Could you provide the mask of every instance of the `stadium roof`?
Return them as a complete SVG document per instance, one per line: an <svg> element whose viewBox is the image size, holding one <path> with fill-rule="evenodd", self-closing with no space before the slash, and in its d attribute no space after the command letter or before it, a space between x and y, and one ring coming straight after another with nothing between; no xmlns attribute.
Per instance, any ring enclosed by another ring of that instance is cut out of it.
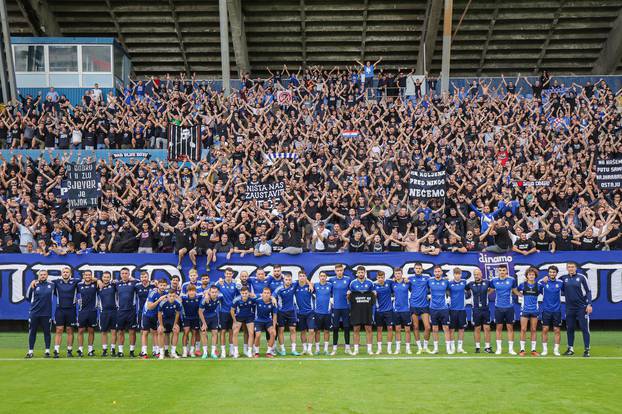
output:
<svg viewBox="0 0 622 414"><path fill-rule="evenodd" d="M431 73L440 73L442 40L442 0L277 0L229 0L231 69L234 77L239 68L251 70L253 74L265 73L265 67L278 68L285 64L292 70L301 65L339 65L354 64L354 59L373 61L383 56L383 65L388 68L413 67L423 60L423 49L429 54L426 66ZM522 1L478 0L454 0L453 29L459 27L452 46L451 76L495 75L521 72L526 75L543 68L557 74L622 73L622 0L591 1L537 0ZM220 49L218 0L157 0L7 0L11 35L114 36L123 44L131 57L138 76L171 72L197 73L199 77L220 77Z"/></svg>

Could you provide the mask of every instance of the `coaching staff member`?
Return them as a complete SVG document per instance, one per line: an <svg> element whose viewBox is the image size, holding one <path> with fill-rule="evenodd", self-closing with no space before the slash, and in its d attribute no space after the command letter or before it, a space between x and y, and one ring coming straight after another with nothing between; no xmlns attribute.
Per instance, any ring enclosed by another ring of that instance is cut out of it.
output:
<svg viewBox="0 0 622 414"><path fill-rule="evenodd" d="M566 302L566 317L568 348L564 355L569 356L574 355L574 350L575 328L577 321L582 331L584 344L584 357L590 357L590 343L589 316L592 312L591 290L590 290L587 277L583 274L577 272L577 265L574 261L567 263L567 275L560 277L564 284L564 291Z"/></svg>
<svg viewBox="0 0 622 414"><path fill-rule="evenodd" d="M52 304L54 289L54 285L47 281L49 273L45 270L40 270L37 274L37 279L31 283L27 292L27 296L30 301L29 320L29 350L25 358L33 358L34 348L38 328L41 327L44 333L45 349L45 357L50 358L51 332Z"/></svg>

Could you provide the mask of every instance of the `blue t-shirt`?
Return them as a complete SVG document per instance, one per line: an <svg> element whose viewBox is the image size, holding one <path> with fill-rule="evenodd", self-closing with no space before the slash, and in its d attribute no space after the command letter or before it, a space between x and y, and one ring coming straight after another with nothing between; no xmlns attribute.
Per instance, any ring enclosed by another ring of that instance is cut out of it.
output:
<svg viewBox="0 0 622 414"><path fill-rule="evenodd" d="M181 289L181 294L182 296L187 295L187 290L190 285L193 285L198 289L200 285L199 283L194 283L190 281L183 283ZM197 291L197 296L199 293L197 289Z"/></svg>
<svg viewBox="0 0 622 414"><path fill-rule="evenodd" d="M298 285L295 293L295 297L297 308L298 313L302 315L307 315L313 312L313 295L309 289L309 282L302 287L299 283L295 283Z"/></svg>
<svg viewBox="0 0 622 414"><path fill-rule="evenodd" d="M200 305L200 308L203 312L205 320L206 319L217 317L217 314L220 310L220 306L222 299L221 295L217 299L213 300L209 298L204 298Z"/></svg>
<svg viewBox="0 0 622 414"><path fill-rule="evenodd" d="M165 292L160 293L157 289L152 289L149 293L146 301L143 308L143 315L149 317L153 317L157 316L158 311L157 306L152 309L148 309L148 305L149 303L153 304L162 296L166 294Z"/></svg>
<svg viewBox="0 0 622 414"><path fill-rule="evenodd" d="M274 276L269 276L267 279L267 285L270 289L273 295L277 288L283 285L283 279L282 275L279 279L274 278Z"/></svg>
<svg viewBox="0 0 622 414"><path fill-rule="evenodd" d="M326 315L330 314L330 303L333 292L333 284L329 283L322 284L318 282L314 283L315 304L315 314Z"/></svg>
<svg viewBox="0 0 622 414"><path fill-rule="evenodd" d="M385 281L381 286L378 282L374 283L374 290L376 293L376 308L377 312L389 312L393 310L392 291L392 287L393 281L389 280L385 280Z"/></svg>
<svg viewBox="0 0 622 414"><path fill-rule="evenodd" d="M392 287L394 298L394 312L408 312L410 307L409 302L409 297L410 283L402 279L401 283L393 280Z"/></svg>
<svg viewBox="0 0 622 414"><path fill-rule="evenodd" d="M118 307L120 311L125 311L136 312L136 287L135 289L136 281L128 281L126 282L120 281L116 283L116 287L118 299Z"/></svg>
<svg viewBox="0 0 622 414"><path fill-rule="evenodd" d="M255 277L251 277L250 279L249 277L249 283L251 287L251 291L257 296L260 296L266 286L268 286L268 282L269 282L267 278L264 278L264 280L260 280Z"/></svg>
<svg viewBox="0 0 622 414"><path fill-rule="evenodd" d="M63 309L70 309L75 308L77 289L78 280L74 279L70 279L67 281L65 281L61 278L52 281L54 288L54 293L57 298L57 307Z"/></svg>
<svg viewBox="0 0 622 414"><path fill-rule="evenodd" d="M146 301L150 291L155 288L153 286L149 284L145 286L141 283L137 283L134 288L135 288L137 300L138 300L138 308L142 313L142 310Z"/></svg>
<svg viewBox="0 0 622 414"><path fill-rule="evenodd" d="M537 282L531 283L525 281L518 286L518 290L523 294L523 302L521 308L522 312L534 313L538 313L538 296L540 292L539 287Z"/></svg>
<svg viewBox="0 0 622 414"><path fill-rule="evenodd" d="M333 308L336 310L342 310L349 309L349 305L347 299L347 292L349 288L352 278L345 275L341 278L335 277L329 278L330 282L333 286Z"/></svg>
<svg viewBox="0 0 622 414"><path fill-rule="evenodd" d="M362 293L369 292L373 291L374 287L373 283L368 279L366 278L362 281L361 281L357 278L351 281L349 288L349 291Z"/></svg>
<svg viewBox="0 0 622 414"><path fill-rule="evenodd" d="M431 298L430 303L430 309L435 310L444 310L448 309L446 298L446 294L448 290L449 283L446 279L436 280L435 278L431 278L428 282L430 293Z"/></svg>
<svg viewBox="0 0 622 414"><path fill-rule="evenodd" d="M560 280L550 280L546 283L540 282L539 285L540 289L543 294L542 309L543 312L561 312L561 296L564 290L564 283Z"/></svg>
<svg viewBox="0 0 622 414"><path fill-rule="evenodd" d="M194 298L190 298L187 296L182 296L182 316L184 320L195 320L199 318L198 314L201 300L200 296L195 296Z"/></svg>
<svg viewBox="0 0 622 414"><path fill-rule="evenodd" d="M162 313L162 320L166 323L170 323L174 322L177 311L181 313L182 307L179 301L175 300L171 302L167 300L160 303L158 307L158 311Z"/></svg>
<svg viewBox="0 0 622 414"><path fill-rule="evenodd" d="M105 311L113 311L117 309L116 292L116 286L110 283L106 285L99 288L98 293L99 309Z"/></svg>
<svg viewBox="0 0 622 414"><path fill-rule="evenodd" d="M243 300L241 296L237 296L234 300L232 305L236 319L246 319L254 317L255 310L254 308L255 304L252 298L248 297L247 300Z"/></svg>
<svg viewBox="0 0 622 414"><path fill-rule="evenodd" d="M254 298L255 306L255 316L254 323L272 323L274 314L276 310L275 306L270 301L266 304L262 298Z"/></svg>
<svg viewBox="0 0 622 414"><path fill-rule="evenodd" d="M277 299L278 303L278 310L281 312L295 312L294 299L297 288L297 283L293 283L288 287L283 286L285 285L280 286L275 290L274 295Z"/></svg>
<svg viewBox="0 0 622 414"><path fill-rule="evenodd" d="M425 274L420 275L415 275L409 278L410 289L411 293L410 298L410 307L429 307L428 296L428 291L429 287L428 282L431 278Z"/></svg>
<svg viewBox="0 0 622 414"><path fill-rule="evenodd" d="M87 283L82 281L77 284L77 289L79 297L78 301L79 305L79 312L90 312L96 310L97 302L97 286L95 282Z"/></svg>
<svg viewBox="0 0 622 414"><path fill-rule="evenodd" d="M509 276L505 279L495 278L491 280L490 287L496 290L496 295L495 308L501 308L506 309L512 307L512 289L517 287L517 283L514 278Z"/></svg>
<svg viewBox="0 0 622 414"><path fill-rule="evenodd" d="M449 281L450 303L450 310L465 310L465 290L467 285L466 281L463 279L457 282L454 280Z"/></svg>
<svg viewBox="0 0 622 414"><path fill-rule="evenodd" d="M221 307L220 312L225 313L229 313L232 307L233 301L238 295L239 297L239 292L234 281L230 283L223 281L223 285L219 286L222 297Z"/></svg>

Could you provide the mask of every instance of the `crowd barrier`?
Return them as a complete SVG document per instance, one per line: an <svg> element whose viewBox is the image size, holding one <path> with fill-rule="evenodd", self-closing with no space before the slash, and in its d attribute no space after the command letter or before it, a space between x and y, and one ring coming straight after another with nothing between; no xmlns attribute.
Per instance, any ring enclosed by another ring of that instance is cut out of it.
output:
<svg viewBox="0 0 622 414"><path fill-rule="evenodd" d="M107 161L112 160L119 159L127 162L134 158L139 161L146 158L157 161L167 161L167 151L163 149L113 150L115 149L85 150L72 149L64 150L55 150L48 149L44 150L0 150L0 154L8 161L11 157L21 155L26 158L30 157L34 160L42 158L48 162L56 158L62 159L69 155L69 162L76 162L79 160L84 160L88 157L97 161L103 159Z"/></svg>
<svg viewBox="0 0 622 414"><path fill-rule="evenodd" d="M437 256L432 256L414 253L344 253L340 254L318 253L305 253L298 255L275 254L267 257L261 257L233 255L229 261L222 256L211 266L210 279L215 282L222 276L225 268L231 267L237 276L242 270L252 274L260 267L270 273L274 264L281 264L283 272L292 274L295 280L299 271L303 269L313 281L317 281L320 271L326 271L332 276L335 264L345 264L348 274L353 274L352 268L363 266L368 270L370 279L375 279L376 272L382 270L391 278L395 267L401 267L406 275L413 274L414 262L421 262L430 274L432 265L441 265L446 272L451 272L458 265L463 271L463 277L471 280L474 269L484 267L492 263L503 262L508 263L511 271L521 282L528 267L535 266L541 270L540 276L544 276L548 267L553 264L560 268L560 274L565 273L567 261L576 261L589 280L594 307L592 319L610 320L622 319L622 255L618 252L597 251L593 252L575 252L540 253L527 256L513 254L494 256L477 253L458 254L454 253L443 253ZM51 278L59 277L61 268L68 265L75 272L90 270L100 277L102 272L109 271L118 279L121 268L128 267L137 279L141 270L147 271L152 279L168 278L178 274L185 282L191 264L186 260L180 272L177 268L177 257L173 254L99 254L56 256L6 254L0 256L0 320L23 320L28 318L29 305L25 296L28 285L40 269L47 269ZM205 268L205 257L199 257L198 267L200 274Z"/></svg>

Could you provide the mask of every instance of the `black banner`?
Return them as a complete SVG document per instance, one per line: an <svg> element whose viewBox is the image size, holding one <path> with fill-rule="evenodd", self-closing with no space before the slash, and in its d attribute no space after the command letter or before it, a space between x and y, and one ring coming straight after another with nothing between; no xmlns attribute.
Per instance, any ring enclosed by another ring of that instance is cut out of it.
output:
<svg viewBox="0 0 622 414"><path fill-rule="evenodd" d="M247 200L266 201L264 200L279 201L284 194L285 186L284 180L271 183L247 183L245 194L245 199Z"/></svg>
<svg viewBox="0 0 622 414"><path fill-rule="evenodd" d="M68 208L73 209L96 207L101 194L100 179L99 173L97 172L95 163L86 163L82 164L72 163L67 165L65 179L61 183L61 188L60 193L62 198L67 200L68 204Z"/></svg>
<svg viewBox="0 0 622 414"><path fill-rule="evenodd" d="M409 197L412 198L421 199L444 198L446 193L446 171L441 171L431 172L414 170L410 172L409 185Z"/></svg>
<svg viewBox="0 0 622 414"><path fill-rule="evenodd" d="M609 190L622 188L622 159L609 159L607 160L597 160L596 165L596 182L600 190Z"/></svg>
<svg viewBox="0 0 622 414"><path fill-rule="evenodd" d="M189 160L196 161L200 161L201 157L201 127L200 125L188 127L184 127L172 124L168 126L168 159L172 161L185 161Z"/></svg>

